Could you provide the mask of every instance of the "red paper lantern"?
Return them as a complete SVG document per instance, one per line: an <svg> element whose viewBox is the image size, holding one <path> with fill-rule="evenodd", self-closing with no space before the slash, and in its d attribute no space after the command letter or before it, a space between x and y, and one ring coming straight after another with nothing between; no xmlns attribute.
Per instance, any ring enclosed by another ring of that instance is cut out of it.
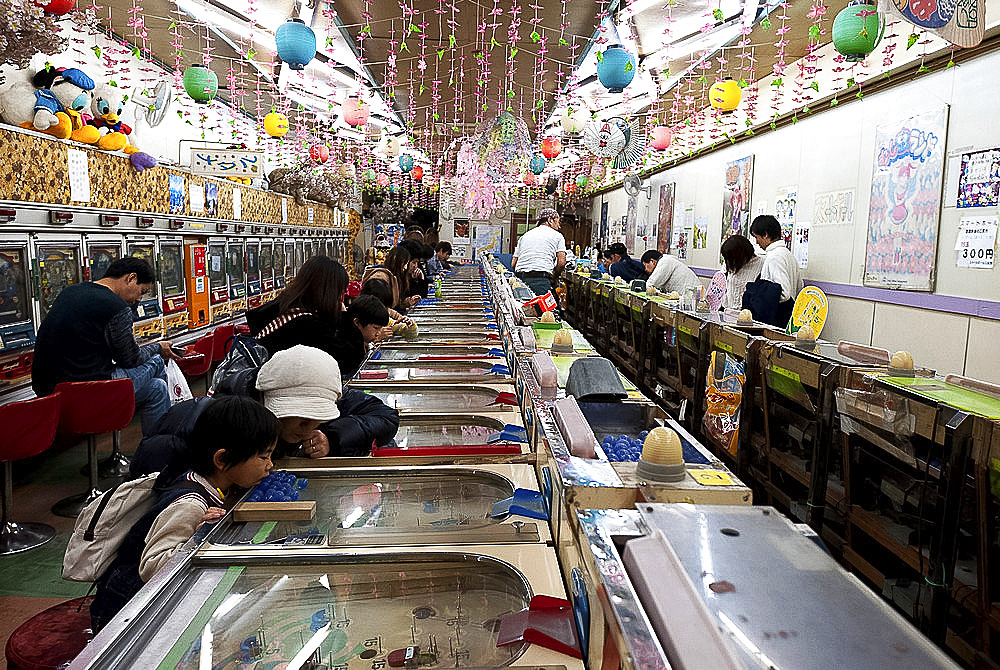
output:
<svg viewBox="0 0 1000 670"><path fill-rule="evenodd" d="M551 160L558 156L561 152L561 143L558 137L554 137L550 136L543 140L540 146L540 151L544 157Z"/></svg>
<svg viewBox="0 0 1000 670"><path fill-rule="evenodd" d="M653 149L658 150L664 150L668 148L672 141L672 132L670 128L666 126L660 125L653 128L650 134L650 143Z"/></svg>
<svg viewBox="0 0 1000 670"><path fill-rule="evenodd" d="M420 181L422 179L424 172L422 167L418 165L412 168L411 171L412 178L416 181Z"/></svg>
<svg viewBox="0 0 1000 670"><path fill-rule="evenodd" d="M528 186L534 186L537 182L535 174L529 171L525 175L523 179L524 184Z"/></svg>
<svg viewBox="0 0 1000 670"><path fill-rule="evenodd" d="M310 150L310 155L313 160L320 163L325 163L329 158L330 153L328 147L324 145L314 145Z"/></svg>
<svg viewBox="0 0 1000 670"><path fill-rule="evenodd" d="M42 6L45 12L58 16L64 15L73 9L75 5L75 0L51 0L47 4L37 3Z"/></svg>
<svg viewBox="0 0 1000 670"><path fill-rule="evenodd" d="M577 187L575 183L571 181L563 183L563 194L574 194Z"/></svg>

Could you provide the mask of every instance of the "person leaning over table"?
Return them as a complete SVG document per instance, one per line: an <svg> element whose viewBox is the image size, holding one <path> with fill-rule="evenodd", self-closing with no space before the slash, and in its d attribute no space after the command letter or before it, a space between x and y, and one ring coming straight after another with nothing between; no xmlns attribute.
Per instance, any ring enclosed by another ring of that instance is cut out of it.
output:
<svg viewBox="0 0 1000 670"><path fill-rule="evenodd" d="M624 244L619 242L609 246L605 253L605 257L610 260L609 274L613 277L620 277L627 283L635 279L645 279L645 270L641 262L630 257Z"/></svg>
<svg viewBox="0 0 1000 670"><path fill-rule="evenodd" d="M751 306L755 319L783 328L791 317L795 299L801 287L797 261L784 242L778 220L772 215L760 215L753 220L749 231L765 253L759 280L779 285L781 294L773 290L774 298L766 300L767 304L757 308Z"/></svg>
<svg viewBox="0 0 1000 670"><path fill-rule="evenodd" d="M543 208L538 216L536 227L526 233L518 240L511 263L514 272L536 295L540 296L551 291L556 280L566 264L567 249L564 236L558 232L560 227L560 217L557 211L551 208Z"/></svg>
<svg viewBox="0 0 1000 670"><path fill-rule="evenodd" d="M754 246L744 235L736 234L723 241L720 252L725 262L726 284L726 291L722 304L722 309L735 310L742 310L743 297L747 284L756 280L760 277L763 259L755 254Z"/></svg>
<svg viewBox="0 0 1000 670"><path fill-rule="evenodd" d="M674 256L667 254L662 254L656 250L648 250L641 256L641 261L648 275L647 286L653 286L661 292L666 293L676 292L681 295L687 288L702 286L701 282L690 268Z"/></svg>

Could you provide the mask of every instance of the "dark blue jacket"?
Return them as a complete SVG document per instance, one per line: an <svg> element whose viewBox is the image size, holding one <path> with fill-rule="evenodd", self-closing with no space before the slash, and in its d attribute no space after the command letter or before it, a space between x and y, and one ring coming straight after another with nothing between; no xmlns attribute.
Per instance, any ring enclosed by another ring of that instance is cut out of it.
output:
<svg viewBox="0 0 1000 670"><path fill-rule="evenodd" d="M612 277L620 277L628 283L635 279L642 278L645 276L645 269L641 262L630 257L625 257L620 261L611 265L609 273Z"/></svg>

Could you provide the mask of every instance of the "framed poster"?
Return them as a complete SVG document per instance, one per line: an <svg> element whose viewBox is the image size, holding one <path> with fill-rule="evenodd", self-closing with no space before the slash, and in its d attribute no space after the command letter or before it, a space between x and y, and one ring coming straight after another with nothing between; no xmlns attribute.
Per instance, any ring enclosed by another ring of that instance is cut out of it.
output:
<svg viewBox="0 0 1000 670"><path fill-rule="evenodd" d="M624 232L626 248L630 256L635 254L636 241L637 209L637 202L635 197L629 197L628 204L625 220Z"/></svg>
<svg viewBox="0 0 1000 670"><path fill-rule="evenodd" d="M671 183L660 185L659 206L657 232L656 249L666 251L670 246L672 240L671 231L674 213L675 195L675 183Z"/></svg>
<svg viewBox="0 0 1000 670"><path fill-rule="evenodd" d="M990 149L969 153L962 153L957 204L958 208L998 206L1000 199L1000 149Z"/></svg>
<svg viewBox="0 0 1000 670"><path fill-rule="evenodd" d="M923 291L933 291L937 242L943 183L948 105L938 109L921 113L902 121L877 126L869 212L864 281L865 286Z"/></svg>
<svg viewBox="0 0 1000 670"><path fill-rule="evenodd" d="M456 218L453 223L454 227L453 240L454 244L468 244L470 240L470 232L469 219L465 218Z"/></svg>
<svg viewBox="0 0 1000 670"><path fill-rule="evenodd" d="M750 213L753 167L753 154L731 162L726 163L722 221L722 242L735 234L739 234L749 237Z"/></svg>
<svg viewBox="0 0 1000 670"><path fill-rule="evenodd" d="M797 186L782 187L778 189L775 202L775 215L781 227L782 236L787 248L792 250L792 235L795 222L795 215L797 196Z"/></svg>
<svg viewBox="0 0 1000 670"><path fill-rule="evenodd" d="M477 255L482 252L489 252L495 254L501 253L503 240L503 230L504 226L500 225L477 224L473 226L473 234L471 244L473 249L473 253Z"/></svg>

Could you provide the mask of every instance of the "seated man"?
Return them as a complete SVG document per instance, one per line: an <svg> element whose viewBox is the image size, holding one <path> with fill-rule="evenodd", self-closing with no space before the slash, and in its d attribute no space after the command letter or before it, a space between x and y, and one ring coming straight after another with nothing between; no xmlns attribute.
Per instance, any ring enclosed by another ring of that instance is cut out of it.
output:
<svg viewBox="0 0 1000 670"><path fill-rule="evenodd" d="M641 256L641 261L648 275L647 286L652 286L664 293L676 292L680 294L690 287L698 287L702 286L701 282L690 268L674 256L667 254L662 254L656 250L648 250Z"/></svg>
<svg viewBox="0 0 1000 670"><path fill-rule="evenodd" d="M427 263L428 275L435 275L450 271L451 267L449 260L452 251L452 247L450 243L446 241L441 241L435 247L435 254Z"/></svg>
<svg viewBox="0 0 1000 670"><path fill-rule="evenodd" d="M385 445L395 437L399 424L399 413L373 396L357 390L342 390L340 369L335 359L328 354L315 348L298 345L277 353L259 369L256 385L260 401L280 419L281 431L275 451L275 459L296 456L313 458L368 455L373 445ZM175 469L185 456L189 436L199 415L214 399L206 397L186 401L173 406L158 424L154 433L142 440L132 460L130 472L134 478L170 467Z"/></svg>
<svg viewBox="0 0 1000 670"><path fill-rule="evenodd" d="M143 259L128 257L112 261L102 279L94 282L84 282L65 287L53 303L38 330L32 368L32 386L38 396L50 395L58 383L130 378L134 387L136 411L141 414L143 434L148 434L170 406L164 360L179 358L170 350L171 342L167 341L138 346L132 332L133 314L132 308L152 285L154 278L153 270Z"/></svg>
<svg viewBox="0 0 1000 670"><path fill-rule="evenodd" d="M623 243L618 242L609 246L605 253L605 257L610 259L611 263L609 273L612 277L620 277L626 282L630 282L635 279L642 279L646 277L642 263L630 257Z"/></svg>

